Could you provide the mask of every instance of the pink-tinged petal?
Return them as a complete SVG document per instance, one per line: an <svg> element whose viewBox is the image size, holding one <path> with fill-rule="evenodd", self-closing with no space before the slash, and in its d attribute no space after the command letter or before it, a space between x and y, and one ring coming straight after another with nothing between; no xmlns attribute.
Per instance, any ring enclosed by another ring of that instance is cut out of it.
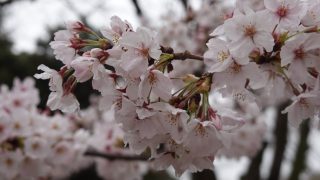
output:
<svg viewBox="0 0 320 180"><path fill-rule="evenodd" d="M171 97L171 90L172 92L173 85L170 79L161 72L158 70L152 70L151 74L152 73L153 73L156 79L156 80L155 84L151 85L153 86L152 90L154 94L155 94L165 101L169 101L169 100Z"/></svg>
<svg viewBox="0 0 320 180"><path fill-rule="evenodd" d="M124 70L128 72L129 75L136 78L143 74L146 70L148 66L148 64L147 60L141 57L137 57L133 59L131 59L127 58L122 60L121 64L120 65Z"/></svg>
<svg viewBox="0 0 320 180"><path fill-rule="evenodd" d="M80 57L73 61L72 61L70 65L75 71L73 75L77 78L78 82L84 82L90 79L93 75L92 71L92 67L94 60L94 58L92 58Z"/></svg>
<svg viewBox="0 0 320 180"><path fill-rule="evenodd" d="M299 108L297 108L297 102L293 102L292 104L285 108L282 112L283 113L288 113L288 120L291 125L295 127L299 127L299 126L302 121L301 116L300 118L301 113Z"/></svg>
<svg viewBox="0 0 320 180"><path fill-rule="evenodd" d="M69 30L60 30L54 33L54 40L57 41L69 41L70 38L74 36L73 35Z"/></svg>
<svg viewBox="0 0 320 180"><path fill-rule="evenodd" d="M139 47L141 43L140 44L141 39L140 41L140 36L135 33L137 32L129 32L125 34L124 34L120 40L119 43L120 44L125 47L130 48L134 48Z"/></svg>
<svg viewBox="0 0 320 180"><path fill-rule="evenodd" d="M251 38L244 37L240 39L231 43L230 46L230 53L236 55L236 57L247 57L251 51L255 48L255 46L251 39Z"/></svg>
<svg viewBox="0 0 320 180"><path fill-rule="evenodd" d="M214 30L210 35L211 36L219 36L224 34L224 25L221 25L219 26L215 29Z"/></svg>
<svg viewBox="0 0 320 180"><path fill-rule="evenodd" d="M264 4L266 8L270 10L275 12L276 10L277 12L278 7L281 5L279 1L280 0L264 0Z"/></svg>
<svg viewBox="0 0 320 180"><path fill-rule="evenodd" d="M260 32L256 34L253 39L255 44L259 47L263 47L267 52L271 52L273 48L274 44L274 40L272 35L270 33L266 32Z"/></svg>
<svg viewBox="0 0 320 180"><path fill-rule="evenodd" d="M285 46L283 46L280 53L281 61L281 65L282 67L287 65L291 63L292 63L293 59L294 61L295 55L296 54L294 54L292 49Z"/></svg>
<svg viewBox="0 0 320 180"><path fill-rule="evenodd" d="M240 30L242 24L236 21L241 18L234 19L236 18L231 18L233 19L229 19L225 21L224 26L225 35L230 39L233 40L237 40L244 36L244 34L242 30Z"/></svg>
<svg viewBox="0 0 320 180"><path fill-rule="evenodd" d="M305 42L304 43L304 49L307 51L316 49L320 48L320 34L318 33L311 33L309 34L308 35L308 36Z"/></svg>
<svg viewBox="0 0 320 180"><path fill-rule="evenodd" d="M150 73L146 74L142 77L141 83L140 81L138 93L140 98L141 98L146 102L148 102L148 96L149 96L151 92L152 86L149 81L149 74Z"/></svg>
<svg viewBox="0 0 320 180"><path fill-rule="evenodd" d="M301 22L304 26L314 26L320 23L320 2L319 2L316 4L311 6L310 4L311 7L307 12L305 16L303 18Z"/></svg>
<svg viewBox="0 0 320 180"><path fill-rule="evenodd" d="M294 80L294 83L298 84L302 84L306 83L308 86L314 84L314 82L315 78L310 75L307 70L307 68L301 60L294 60L291 64L288 71L289 73L289 77Z"/></svg>

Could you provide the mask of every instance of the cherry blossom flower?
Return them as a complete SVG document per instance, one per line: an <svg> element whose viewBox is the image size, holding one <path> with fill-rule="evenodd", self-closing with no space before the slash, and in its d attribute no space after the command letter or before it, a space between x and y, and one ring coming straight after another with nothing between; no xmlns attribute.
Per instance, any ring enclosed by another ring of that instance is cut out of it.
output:
<svg viewBox="0 0 320 180"><path fill-rule="evenodd" d="M207 45L209 49L204 55L205 59L205 64L209 67L208 71L211 72L220 72L225 70L233 63L231 62L235 62L239 64L244 65L249 63L249 59L247 58L233 58L237 56L235 56L231 54L229 49L227 46L228 42L216 38L214 39L210 39Z"/></svg>
<svg viewBox="0 0 320 180"><path fill-rule="evenodd" d="M161 72L158 70L151 70L142 76L142 79L139 85L139 89L138 94L139 92L139 97L143 99L147 102L150 92L154 94L165 101L168 101L171 97L172 83L170 79Z"/></svg>
<svg viewBox="0 0 320 180"><path fill-rule="evenodd" d="M286 28L290 29L295 28L299 25L301 20L305 14L305 8L303 3L299 0L264 0L264 3L268 13L267 16L269 16L272 21L275 21L278 25L279 28Z"/></svg>
<svg viewBox="0 0 320 180"><path fill-rule="evenodd" d="M40 65L37 69L44 71L43 73L33 75L38 79L50 79L49 84L51 92L48 98L47 105L53 110L61 109L64 112L73 112L79 109L79 104L77 100L73 94L69 92L64 91L63 87L62 86L62 78L60 74L56 71L49 68L44 65ZM73 84L69 84L70 87Z"/></svg>
<svg viewBox="0 0 320 180"><path fill-rule="evenodd" d="M240 13L232 18L225 21L224 26L223 24L226 37L232 41L230 44L230 50L232 54L237 54L237 57L246 57L254 48L258 48L262 51L265 50L268 52L272 51L274 45L274 41L272 36L272 32L275 26L273 22L265 19L266 13L259 11L261 12L255 12L244 15Z"/></svg>
<svg viewBox="0 0 320 180"><path fill-rule="evenodd" d="M107 28L103 28L101 31L101 32L103 35L105 37L110 40L115 44L118 44L120 39L126 32L130 32L134 30L133 29L131 25L128 21L123 21L117 16L113 16L111 17L111 21L110 23L111 29Z"/></svg>
<svg viewBox="0 0 320 180"><path fill-rule="evenodd" d="M315 87L312 91L308 92L301 93L301 94L292 98L293 101L292 104L285 108L282 112L284 113L288 113L288 119L290 123L291 124L296 127L298 127L302 121L307 119L310 118L312 119L317 114L320 107L320 97L319 84L320 76L319 76Z"/></svg>
<svg viewBox="0 0 320 180"><path fill-rule="evenodd" d="M81 56L77 57L74 61L71 62L71 66L75 71L74 76L77 78L78 82L84 82L92 78L93 76L93 79L100 79L102 75L100 75L107 71L106 70L103 65L104 63L106 57L107 59L107 53L103 51L104 50L97 48L95 48L90 51L90 55L86 56Z"/></svg>
<svg viewBox="0 0 320 180"><path fill-rule="evenodd" d="M43 158L47 156L50 150L49 144L46 142L44 138L38 137L34 137L26 139L24 143L25 147L25 151L28 156L35 159L38 158Z"/></svg>
<svg viewBox="0 0 320 180"><path fill-rule="evenodd" d="M1 152L0 161L0 173L6 175L4 176L8 179L12 179L14 178L18 175L19 167L23 157L21 151L17 150L18 151L8 152Z"/></svg>
<svg viewBox="0 0 320 180"><path fill-rule="evenodd" d="M123 54L121 58L122 62L121 62L120 66L132 76L134 77L138 77L145 72L148 66L148 61L149 57L157 60L160 56L161 53L159 44L157 41L155 32L145 28L139 28L134 32L129 32L124 35L119 43L128 50Z"/></svg>
<svg viewBox="0 0 320 180"><path fill-rule="evenodd" d="M61 60L65 65L69 66L71 62L76 56L76 49L78 49L82 47L80 40L76 35L71 32L67 30L61 30L55 33L54 41L51 42L50 45L54 50L54 54L55 54L57 59Z"/></svg>
<svg viewBox="0 0 320 180"><path fill-rule="evenodd" d="M306 83L309 85L314 83L314 79L308 72L306 68L313 67L317 64L317 60L316 56L311 51L320 48L319 39L320 41L320 36L314 32L310 34L304 34L298 35L287 41L282 48L280 53L281 59L281 66L285 66L290 64L289 69L290 76L296 83L301 84Z"/></svg>
<svg viewBox="0 0 320 180"><path fill-rule="evenodd" d="M320 16L319 12L320 8L320 2L317 0L311 0L307 2L308 4L308 6L307 11L305 15L302 19L301 21L302 25L309 27L310 26L316 26L320 24Z"/></svg>

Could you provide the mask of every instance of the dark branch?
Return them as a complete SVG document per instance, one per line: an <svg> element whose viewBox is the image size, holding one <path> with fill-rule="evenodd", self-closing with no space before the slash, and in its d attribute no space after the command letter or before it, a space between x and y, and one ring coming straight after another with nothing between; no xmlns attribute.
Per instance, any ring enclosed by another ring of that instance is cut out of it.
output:
<svg viewBox="0 0 320 180"><path fill-rule="evenodd" d="M189 9L188 8L188 0L180 0L180 1L182 4L185 10Z"/></svg>
<svg viewBox="0 0 320 180"><path fill-rule="evenodd" d="M282 114L281 111L283 109L287 106L287 103L285 103L279 107L276 122L276 126L274 131L275 135L274 139L275 139L276 142L275 147L275 151L273 159L273 163L271 169L270 174L268 179L271 180L275 180L279 179L280 172L286 146L287 142L287 137L288 127L287 122L288 124L287 114Z"/></svg>
<svg viewBox="0 0 320 180"><path fill-rule="evenodd" d="M136 10L137 15L140 17L144 16L143 15L142 11L137 0L132 0L132 2Z"/></svg>
<svg viewBox="0 0 320 180"><path fill-rule="evenodd" d="M100 152L93 150L88 150L83 154L86 156L98 157L107 159L111 161L116 160L133 161L148 161L149 159L150 158L142 155L139 156L137 154L136 156L132 155L122 155L118 154L118 155L113 154L109 154Z"/></svg>
<svg viewBox="0 0 320 180"><path fill-rule="evenodd" d="M197 172L192 174L192 180L215 180L217 179L215 175L214 171L206 169L200 172Z"/></svg>
<svg viewBox="0 0 320 180"><path fill-rule="evenodd" d="M292 171L289 180L298 180L301 173L305 170L306 166L306 154L309 147L308 146L308 137L310 130L310 120L308 119L303 122L300 127L300 138L297 150L296 151L295 157L296 157L294 161Z"/></svg>
<svg viewBox="0 0 320 180"><path fill-rule="evenodd" d="M14 0L6 0L8 1L0 2L0 7L2 7L6 5L8 5L14 2Z"/></svg>
<svg viewBox="0 0 320 180"><path fill-rule="evenodd" d="M257 180L261 179L260 174L260 167L262 162L264 151L268 143L264 142L261 149L260 150L255 157L253 157L249 166L247 173L241 177L241 180Z"/></svg>

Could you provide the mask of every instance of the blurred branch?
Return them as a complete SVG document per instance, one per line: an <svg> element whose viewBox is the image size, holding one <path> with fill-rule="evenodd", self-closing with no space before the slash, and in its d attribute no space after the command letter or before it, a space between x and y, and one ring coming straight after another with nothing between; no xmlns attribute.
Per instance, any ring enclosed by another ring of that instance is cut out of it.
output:
<svg viewBox="0 0 320 180"><path fill-rule="evenodd" d="M200 172L197 172L192 174L192 180L216 180L216 177L214 171L206 169Z"/></svg>
<svg viewBox="0 0 320 180"><path fill-rule="evenodd" d="M261 179L260 174L260 168L262 161L265 148L267 147L267 143L265 142L264 142L261 149L260 150L255 157L252 158L251 163L246 174L241 177L241 180L257 180Z"/></svg>
<svg viewBox="0 0 320 180"><path fill-rule="evenodd" d="M9 4L13 3L15 0L5 0L7 1L0 2L0 7L2 7Z"/></svg>
<svg viewBox="0 0 320 180"><path fill-rule="evenodd" d="M300 138L297 150L296 151L295 157L296 157L293 164L293 167L289 180L298 180L300 175L302 171L303 172L306 166L306 153L309 147L307 141L308 141L308 137L310 130L310 119L308 119L303 122L300 127Z"/></svg>
<svg viewBox="0 0 320 180"><path fill-rule="evenodd" d="M180 1L182 4L185 10L189 9L188 8L188 0L180 0Z"/></svg>
<svg viewBox="0 0 320 180"><path fill-rule="evenodd" d="M143 15L142 11L137 0L132 0L132 2L136 10L137 15L140 17L144 16Z"/></svg>
<svg viewBox="0 0 320 180"><path fill-rule="evenodd" d="M143 180L176 180L176 178L174 178L170 175L169 175L167 171L163 170L164 171L161 171L150 170L144 175Z"/></svg>
<svg viewBox="0 0 320 180"><path fill-rule="evenodd" d="M8 0L4 1L0 1L0 8L13 3L22 1L24 0ZM31 1L35 1L33 0L28 0Z"/></svg>
<svg viewBox="0 0 320 180"><path fill-rule="evenodd" d="M116 154L110 154L99 152L95 150L87 150L84 154L84 156L88 156L104 158L111 161L116 160L134 161L146 161L150 158L149 157L142 155L123 155L119 154L115 155Z"/></svg>
<svg viewBox="0 0 320 180"><path fill-rule="evenodd" d="M287 103L285 103L278 107L278 112L276 122L275 121L276 126L274 131L275 137L274 139L276 143L275 146L275 151L274 153L272 166L270 171L269 180L278 180L279 178L281 167L286 146L287 142L288 123L287 114L282 114L281 112L287 105Z"/></svg>

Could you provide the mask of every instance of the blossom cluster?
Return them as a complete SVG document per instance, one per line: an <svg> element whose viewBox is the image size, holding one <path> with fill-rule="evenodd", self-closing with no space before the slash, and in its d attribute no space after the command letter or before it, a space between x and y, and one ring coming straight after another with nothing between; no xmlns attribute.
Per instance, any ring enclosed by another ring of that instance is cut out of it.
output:
<svg viewBox="0 0 320 180"><path fill-rule="evenodd" d="M109 180L116 180L120 179L125 180L137 180L142 179L142 175L148 170L149 164L142 159L140 160L126 160L126 158L121 159L117 159L116 155L117 156L122 157L133 157L136 155L129 148L125 146L123 139L124 137L124 133L121 127L114 120L110 114L113 112L108 111L101 114L102 120L94 123L93 132L92 136L90 137L89 144L91 148L93 148L100 153L115 155L114 159L105 159L99 157L95 158L96 170L100 177ZM91 115L95 113L89 113Z"/></svg>
<svg viewBox="0 0 320 180"><path fill-rule="evenodd" d="M298 0L265 0L254 5L237 1L235 9L224 17L224 22L213 31L207 45L208 49L204 53L197 47L190 47L191 51L175 52L184 46L169 47L163 45L165 37L146 27L133 28L130 23L113 16L109 27L102 28L100 33L95 32L80 22L67 22L67 29L56 32L54 39L50 44L56 56L64 65L58 72L40 64L39 69L45 72L34 75L39 79L49 79L50 93L47 105L53 110L59 109L65 112L79 111L79 104L72 91L83 82L91 81L93 89L100 91L99 106L100 110L109 112L110 119L114 120L123 130L123 142L134 154L150 153L149 159L155 169L164 169L172 165L178 175L187 170L192 172L213 168L213 161L216 156L223 155L231 157L254 154L260 148L265 130L265 125L260 115L261 110L270 105L277 105L291 99L292 103L282 113L288 113L289 122L296 127L305 119L319 115L320 103L320 70L319 57L320 53L319 14L320 1L314 0L306 2ZM198 76L185 73L190 69L182 70L175 62L184 63L186 59L199 61L205 64L206 69ZM232 106L224 107L221 102L215 100L215 94L219 94L232 101ZM210 21L199 22L206 31L217 24L206 25ZM97 128L103 133L110 130L102 124ZM203 17L203 14L199 13L192 18Z"/></svg>
<svg viewBox="0 0 320 180"><path fill-rule="evenodd" d="M43 111L37 108L39 101L39 95L38 91L34 86L34 79L28 78L23 81L16 79L11 90L5 85L1 85L0 99L0 179L60 179L65 178L78 171L89 166L94 163L99 176L106 179L137 179L141 179L146 170L148 170L148 164L144 162L136 161L129 163L123 160L108 160L101 158L95 159L85 154L90 151L104 153L114 156L133 155L129 148L125 147L123 141L124 135L123 131L115 121L109 117L106 111L102 113L98 110L97 105L92 104L90 108L82 110L77 114L69 114L65 115L58 113L51 114L48 110Z"/></svg>
<svg viewBox="0 0 320 180"><path fill-rule="evenodd" d="M50 117L46 111L40 112L36 106L39 100L38 90L34 88L34 82L30 77L22 82L16 78L12 90L4 85L1 86L0 97L0 171L0 179L7 179L60 178L68 176L72 172L89 164L90 160L83 157L83 153L86 149L89 135L88 132L82 129L78 129L72 121L68 117L57 113ZM74 162L74 166L70 166L70 162Z"/></svg>
<svg viewBox="0 0 320 180"><path fill-rule="evenodd" d="M213 78L213 85L229 89L250 89L258 93L261 100L270 105L277 104L290 99L294 102L282 112L288 113L289 122L293 125L297 126L304 120L318 115L320 106L319 85L319 72L320 68L319 59L320 41L319 26L319 8L320 2L316 0L306 2L298 0L291 1L287 0L264 0L264 8L255 11L244 5L238 1L232 17L228 18L225 22L211 33L212 38L208 42L208 51L204 54L207 67L209 72L214 73Z"/></svg>

